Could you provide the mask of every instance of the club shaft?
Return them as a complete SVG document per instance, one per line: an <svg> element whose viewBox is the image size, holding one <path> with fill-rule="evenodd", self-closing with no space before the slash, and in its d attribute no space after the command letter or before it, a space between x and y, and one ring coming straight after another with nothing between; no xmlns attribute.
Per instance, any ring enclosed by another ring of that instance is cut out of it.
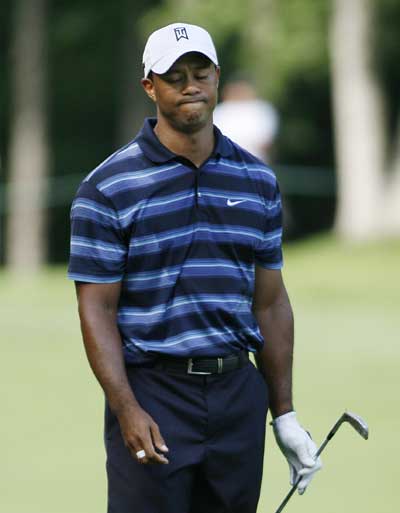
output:
<svg viewBox="0 0 400 513"><path fill-rule="evenodd" d="M284 499L279 507L276 511L276 513L280 513L284 508L296 490L301 478L300 477L292 487L291 489Z"/></svg>
<svg viewBox="0 0 400 513"><path fill-rule="evenodd" d="M356 415L349 412L345 412L338 420L328 434L325 440L316 452L315 457L315 461L323 451L329 442L337 432L343 422L349 422L352 426L363 438L367 440L369 432L368 427L364 420L360 417ZM296 490L302 478L299 477L286 496L279 507L276 511L276 513L281 513L283 509Z"/></svg>
<svg viewBox="0 0 400 513"><path fill-rule="evenodd" d="M287 503L295 492L301 480L301 477L299 477L286 496L275 513L279 513L283 510ZM333 429L328 436L322 444L317 451L315 455L316 460L323 451L335 433L337 431L334 431L332 435L332 433Z"/></svg>

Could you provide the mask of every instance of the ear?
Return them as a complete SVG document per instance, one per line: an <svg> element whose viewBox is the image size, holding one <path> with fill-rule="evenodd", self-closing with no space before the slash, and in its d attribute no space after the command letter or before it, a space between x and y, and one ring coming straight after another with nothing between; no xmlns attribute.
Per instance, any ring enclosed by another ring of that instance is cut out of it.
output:
<svg viewBox="0 0 400 513"><path fill-rule="evenodd" d="M155 89L153 81L149 78L144 78L141 80L141 84L148 97L153 101L156 102L156 98Z"/></svg>
<svg viewBox="0 0 400 513"><path fill-rule="evenodd" d="M216 66L215 69L217 81L217 89L219 85L219 83L221 70L219 66Z"/></svg>

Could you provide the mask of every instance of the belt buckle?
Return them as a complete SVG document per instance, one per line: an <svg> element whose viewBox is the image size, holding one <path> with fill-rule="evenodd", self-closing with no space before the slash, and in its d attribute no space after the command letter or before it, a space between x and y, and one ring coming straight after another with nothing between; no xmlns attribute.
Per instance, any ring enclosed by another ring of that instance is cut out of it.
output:
<svg viewBox="0 0 400 513"><path fill-rule="evenodd" d="M193 375L210 375L213 373L209 372L197 371L193 371L193 359L191 358L188 359L187 373Z"/></svg>

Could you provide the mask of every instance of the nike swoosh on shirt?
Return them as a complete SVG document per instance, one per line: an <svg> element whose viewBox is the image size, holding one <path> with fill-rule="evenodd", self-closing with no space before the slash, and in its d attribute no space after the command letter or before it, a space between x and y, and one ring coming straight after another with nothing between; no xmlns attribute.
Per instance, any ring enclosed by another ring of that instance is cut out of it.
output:
<svg viewBox="0 0 400 513"><path fill-rule="evenodd" d="M227 205L230 206L234 206L247 200L243 200L233 201L229 199L227 201Z"/></svg>

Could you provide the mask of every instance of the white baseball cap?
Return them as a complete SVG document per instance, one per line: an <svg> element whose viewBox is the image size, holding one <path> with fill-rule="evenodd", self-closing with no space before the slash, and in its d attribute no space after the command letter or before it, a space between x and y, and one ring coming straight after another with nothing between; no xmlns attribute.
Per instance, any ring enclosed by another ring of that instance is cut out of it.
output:
<svg viewBox="0 0 400 513"><path fill-rule="evenodd" d="M145 46L143 57L144 73L144 79L148 76L149 72L153 71L158 74L163 74L170 68L179 57L189 52L198 52L203 54L211 60L216 65L218 65L216 50L210 35L206 30L198 26L184 23L174 23L157 30L150 35Z"/></svg>

